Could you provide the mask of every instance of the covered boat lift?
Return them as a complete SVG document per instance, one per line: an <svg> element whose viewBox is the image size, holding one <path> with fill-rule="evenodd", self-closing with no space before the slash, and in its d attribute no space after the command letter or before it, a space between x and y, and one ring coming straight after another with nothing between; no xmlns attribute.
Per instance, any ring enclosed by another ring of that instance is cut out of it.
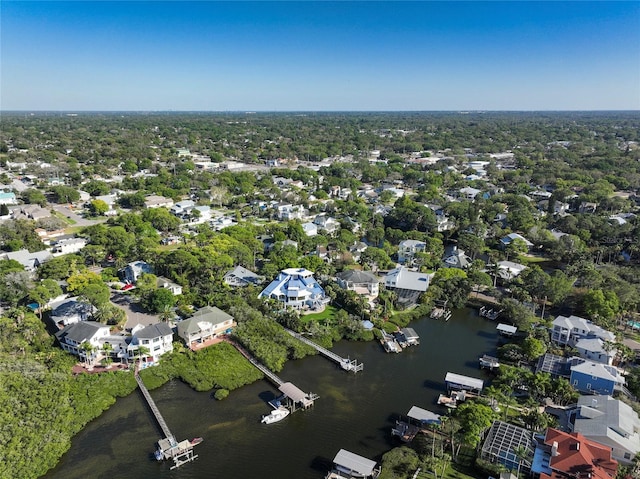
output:
<svg viewBox="0 0 640 479"><path fill-rule="evenodd" d="M312 393L306 393L290 382L287 382L280 385L278 389L290 400L291 404L290 404L292 411L295 411L297 405L301 405L305 409L306 409L314 405L314 401L320 397Z"/></svg>
<svg viewBox="0 0 640 479"><path fill-rule="evenodd" d="M441 424L441 416L437 414L427 410L421 408L413 405L407 414L408 417L422 424Z"/></svg>
<svg viewBox="0 0 640 479"><path fill-rule="evenodd" d="M473 393L478 394L482 391L484 383L483 380L462 375L454 373L448 372L445 377L445 381L448 390L462 390Z"/></svg>
<svg viewBox="0 0 640 479"><path fill-rule="evenodd" d="M517 327L502 323L499 323L497 327L496 328L499 334L510 337L514 335L517 331Z"/></svg>
<svg viewBox="0 0 640 479"><path fill-rule="evenodd" d="M326 477L326 479L335 479L355 477L370 478L374 478L378 477L380 473L380 469L376 467L376 462L348 451L341 448L333 460L334 468Z"/></svg>

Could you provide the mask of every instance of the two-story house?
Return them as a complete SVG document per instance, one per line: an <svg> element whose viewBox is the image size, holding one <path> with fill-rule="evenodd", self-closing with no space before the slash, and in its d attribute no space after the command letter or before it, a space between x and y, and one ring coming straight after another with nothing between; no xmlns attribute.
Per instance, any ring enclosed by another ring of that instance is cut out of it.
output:
<svg viewBox="0 0 640 479"><path fill-rule="evenodd" d="M614 391L625 384L624 376L614 367L601 363L592 361L580 360L575 362L570 368L570 376L569 380L572 386L581 393L588 394L613 395Z"/></svg>
<svg viewBox="0 0 640 479"><path fill-rule="evenodd" d="M569 413L569 427L571 431L580 433L590 440L611 448L613 458L624 464L631 464L633 459L640 451L640 419L637 413L627 404L610 396L590 396L580 396L575 408Z"/></svg>
<svg viewBox="0 0 640 479"><path fill-rule="evenodd" d="M138 357L140 347L144 347L147 351L145 355L144 363L148 364L157 362L162 355L173 350L173 332L167 323L161 322L138 329L134 328L132 338L128 348L130 358Z"/></svg>
<svg viewBox="0 0 640 479"><path fill-rule="evenodd" d="M411 264L418 253L424 253L426 249L426 243L418 240L412 240L408 239L400 242L398 246L398 262L402 264Z"/></svg>
<svg viewBox="0 0 640 479"><path fill-rule="evenodd" d="M97 357L99 348L102 346L103 339L109 336L110 328L100 323L91 321L81 321L67 326L63 329L55 334L62 348L66 351L77 356L86 361L91 362ZM92 347L89 349L83 346L83 342L88 344Z"/></svg>
<svg viewBox="0 0 640 479"><path fill-rule="evenodd" d="M281 303L286 307L291 307L296 309L309 308L313 309L321 307L329 302L330 298L326 297L324 290L315 279L312 272L303 268L289 268L282 271L259 295L260 298L265 298L274 299Z"/></svg>
<svg viewBox="0 0 640 479"><path fill-rule="evenodd" d="M615 341L615 334L606 330L599 326L583 318L572 315L568 317L563 316L559 316L553 321L551 331L551 340L562 346L566 345L574 348L579 340L585 338L598 338L602 340L611 342Z"/></svg>
<svg viewBox="0 0 640 479"><path fill-rule="evenodd" d="M128 264L123 270L124 280L129 283L135 283L141 274L149 274L153 273L152 267L147 263L143 261L136 261Z"/></svg>
<svg viewBox="0 0 640 479"><path fill-rule="evenodd" d="M368 271L348 270L336 274L337 283L340 287L347 290L356 292L356 294L368 297L370 301L374 299L379 295L379 287L380 279L374 274Z"/></svg>
<svg viewBox="0 0 640 479"><path fill-rule="evenodd" d="M193 349L202 343L228 333L236 324L233 317L216 307L206 306L193 313L191 317L177 323L177 335L184 340L187 346Z"/></svg>

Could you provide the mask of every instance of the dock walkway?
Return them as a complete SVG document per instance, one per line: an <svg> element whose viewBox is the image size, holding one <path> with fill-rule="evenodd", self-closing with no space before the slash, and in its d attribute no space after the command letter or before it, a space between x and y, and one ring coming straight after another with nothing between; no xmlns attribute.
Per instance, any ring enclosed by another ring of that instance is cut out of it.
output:
<svg viewBox="0 0 640 479"><path fill-rule="evenodd" d="M193 447L201 442L201 437L196 443L196 440L184 440L178 443L169 428L146 387L139 375L137 368L136 368L134 376L139 387L148 405L163 433L164 437L157 442L159 448L156 452L156 458L159 460L167 460L171 459L175 462L171 469L174 469L188 462L195 460L198 456L193 454Z"/></svg>
<svg viewBox="0 0 640 479"><path fill-rule="evenodd" d="M147 389L139 375L136 369L135 376L136 381L148 404L150 409L153 414L163 433L165 438L172 439L175 443L175 439L169 428Z"/></svg>
<svg viewBox="0 0 640 479"><path fill-rule="evenodd" d="M329 350L328 350L308 339L296 332L286 328L284 328L290 335L302 342L314 348L323 355L339 364L343 370L357 372L362 371L364 367L363 363L358 364L356 360L351 360L348 358L343 358Z"/></svg>

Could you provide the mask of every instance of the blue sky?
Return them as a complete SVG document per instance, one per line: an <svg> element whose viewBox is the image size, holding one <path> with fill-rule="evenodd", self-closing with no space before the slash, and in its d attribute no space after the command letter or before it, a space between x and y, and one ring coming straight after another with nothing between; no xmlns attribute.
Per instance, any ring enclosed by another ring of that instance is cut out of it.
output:
<svg viewBox="0 0 640 479"><path fill-rule="evenodd" d="M640 2L263 2L42 2L1 0L0 110L187 110L280 111L305 110L567 110L640 109Z"/></svg>

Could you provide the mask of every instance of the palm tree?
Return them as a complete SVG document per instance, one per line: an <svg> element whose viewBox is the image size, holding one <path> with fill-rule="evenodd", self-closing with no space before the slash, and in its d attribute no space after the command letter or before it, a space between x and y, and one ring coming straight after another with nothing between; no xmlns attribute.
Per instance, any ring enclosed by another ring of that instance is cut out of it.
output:
<svg viewBox="0 0 640 479"><path fill-rule="evenodd" d="M113 347L109 342L105 342L102 346L102 350L103 354L105 357L105 364L109 367L112 361L111 356L111 352L113 351Z"/></svg>
<svg viewBox="0 0 640 479"><path fill-rule="evenodd" d="M80 345L80 349L84 352L85 360L89 366L92 362L92 354L95 349L95 347L90 343L86 341L85 341Z"/></svg>
<svg viewBox="0 0 640 479"><path fill-rule="evenodd" d="M516 476L519 478L520 476L521 464L522 466L523 461L527 460L529 456L529 450L525 447L521 445L520 445L513 449L514 453L518 459L518 467Z"/></svg>
<svg viewBox="0 0 640 479"><path fill-rule="evenodd" d="M147 356L150 352L149 348L140 345L137 349L137 354L138 360L140 365L142 361L142 358Z"/></svg>

